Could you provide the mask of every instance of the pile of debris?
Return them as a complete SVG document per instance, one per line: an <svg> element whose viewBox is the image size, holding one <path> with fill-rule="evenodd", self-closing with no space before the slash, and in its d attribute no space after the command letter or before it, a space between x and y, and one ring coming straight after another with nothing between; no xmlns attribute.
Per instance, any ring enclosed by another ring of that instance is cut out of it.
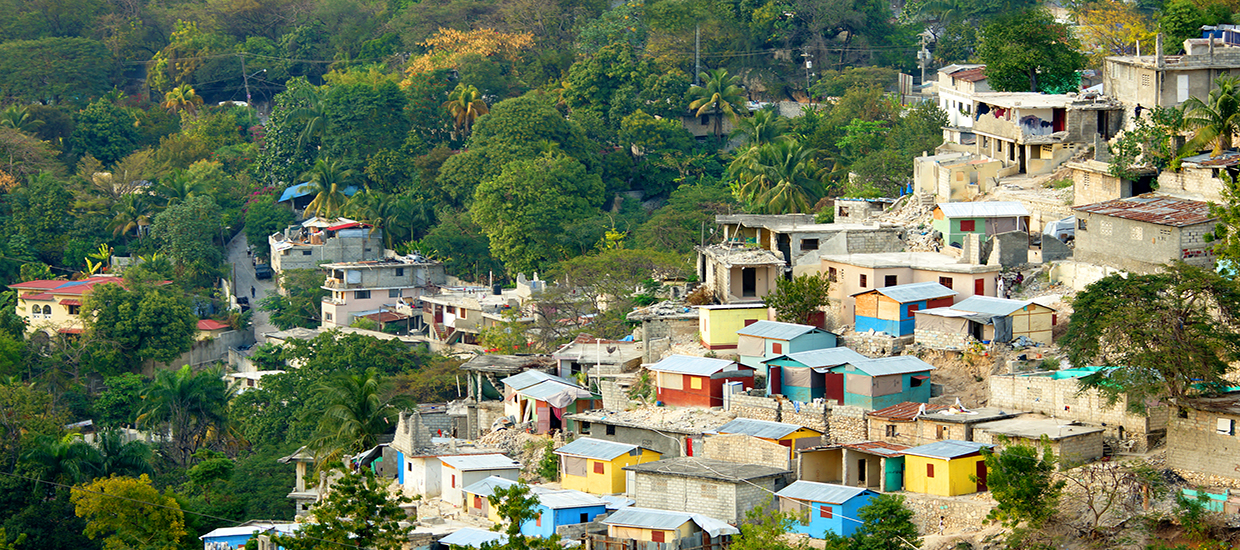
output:
<svg viewBox="0 0 1240 550"><path fill-rule="evenodd" d="M479 438L478 443L482 446L500 449L506 454L516 458L530 446L544 446L550 438L546 436L533 434L517 429L500 429L489 433Z"/></svg>
<svg viewBox="0 0 1240 550"><path fill-rule="evenodd" d="M653 406L643 406L638 408L624 411L593 411L587 414L621 425L646 426L659 426L678 431L705 432L714 430L735 418L735 413L694 408L669 408Z"/></svg>
<svg viewBox="0 0 1240 550"><path fill-rule="evenodd" d="M934 207L933 201L924 203L913 195L906 195L890 209L880 215L877 219L880 223L900 226L905 229L903 237L905 244L905 250L911 252L937 252L941 245L941 234L932 228L932 214Z"/></svg>

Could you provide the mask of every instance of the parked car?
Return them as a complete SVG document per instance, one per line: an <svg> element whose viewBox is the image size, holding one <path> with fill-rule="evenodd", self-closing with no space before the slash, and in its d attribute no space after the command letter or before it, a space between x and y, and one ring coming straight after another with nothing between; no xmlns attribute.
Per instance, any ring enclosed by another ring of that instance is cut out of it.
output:
<svg viewBox="0 0 1240 550"><path fill-rule="evenodd" d="M257 279L271 279L273 275L273 271L270 264L263 263L261 264L255 264L255 275Z"/></svg>

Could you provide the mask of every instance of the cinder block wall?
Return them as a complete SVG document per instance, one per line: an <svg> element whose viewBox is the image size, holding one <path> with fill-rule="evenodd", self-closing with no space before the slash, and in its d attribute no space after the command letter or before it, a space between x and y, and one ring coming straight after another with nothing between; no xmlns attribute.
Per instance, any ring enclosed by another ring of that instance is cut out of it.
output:
<svg viewBox="0 0 1240 550"><path fill-rule="evenodd" d="M789 449L779 444L762 440L751 436L743 435L718 435L705 438L701 455L705 458L743 464L756 464L791 470L791 461Z"/></svg>
<svg viewBox="0 0 1240 550"><path fill-rule="evenodd" d="M916 343L932 349L938 349L959 350L966 349L972 339L970 335L966 333L955 333L916 328L914 333Z"/></svg>
<svg viewBox="0 0 1240 550"><path fill-rule="evenodd" d="M1161 430L1165 428L1168 408L1164 406L1149 407L1145 416L1128 412L1124 401L1117 402L1114 406L1107 406L1105 399L1092 390L1078 396L1078 383L1076 379L1053 380L1050 376L1038 375L1000 375L989 378L989 406L1019 411L1030 411L1104 428L1104 438L1134 441L1133 451L1146 452L1162 435ZM1124 431L1121 438L1120 427Z"/></svg>
<svg viewBox="0 0 1240 550"><path fill-rule="evenodd" d="M1167 466L1174 469L1188 470L1212 476L1217 476L1235 480L1240 478L1240 436L1228 435L1217 433L1217 419L1222 418L1240 420L1235 416L1212 413L1185 408L1171 414L1168 422L1167 433Z"/></svg>

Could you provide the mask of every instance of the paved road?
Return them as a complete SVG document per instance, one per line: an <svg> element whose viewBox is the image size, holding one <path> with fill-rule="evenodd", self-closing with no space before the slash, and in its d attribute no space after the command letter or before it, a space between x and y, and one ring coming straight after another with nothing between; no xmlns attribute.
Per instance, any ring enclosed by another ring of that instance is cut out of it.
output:
<svg viewBox="0 0 1240 550"><path fill-rule="evenodd" d="M252 322L255 338L261 342L263 333L278 331L278 328L270 324L268 312L258 311L258 302L271 293L275 294L275 286L273 279L261 280L256 279L251 259L246 253L247 240L244 232L238 234L229 242L227 247L228 261L233 267L235 273L234 284L237 295L250 297L251 304L253 308Z"/></svg>

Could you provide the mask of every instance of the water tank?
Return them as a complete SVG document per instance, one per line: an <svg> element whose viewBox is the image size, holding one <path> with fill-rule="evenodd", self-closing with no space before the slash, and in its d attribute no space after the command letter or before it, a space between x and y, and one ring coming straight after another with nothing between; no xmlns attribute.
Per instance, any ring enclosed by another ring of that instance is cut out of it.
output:
<svg viewBox="0 0 1240 550"><path fill-rule="evenodd" d="M492 294L495 295L502 295L502 285L498 284L493 284L492 287Z"/></svg>

